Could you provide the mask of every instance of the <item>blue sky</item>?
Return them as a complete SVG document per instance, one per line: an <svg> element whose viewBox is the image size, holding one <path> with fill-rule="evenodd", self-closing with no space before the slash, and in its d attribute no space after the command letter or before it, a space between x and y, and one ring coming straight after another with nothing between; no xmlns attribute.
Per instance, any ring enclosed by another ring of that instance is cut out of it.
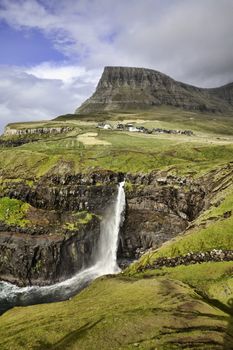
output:
<svg viewBox="0 0 233 350"><path fill-rule="evenodd" d="M52 43L50 39L45 37L43 33L37 29L16 29L10 26L2 21L0 24L0 41L2 49L0 57L0 65L5 65L28 66L35 65L39 64L44 61L64 61L65 57L62 52L60 52L54 48Z"/></svg>
<svg viewBox="0 0 233 350"><path fill-rule="evenodd" d="M0 129L8 122L23 120L46 119L57 115L71 112L93 92L104 67L111 65L138 66L152 68L163 72L179 80L201 86L216 86L233 81L233 0L227 0L71 0L0 0L0 42L1 46L0 65Z"/></svg>

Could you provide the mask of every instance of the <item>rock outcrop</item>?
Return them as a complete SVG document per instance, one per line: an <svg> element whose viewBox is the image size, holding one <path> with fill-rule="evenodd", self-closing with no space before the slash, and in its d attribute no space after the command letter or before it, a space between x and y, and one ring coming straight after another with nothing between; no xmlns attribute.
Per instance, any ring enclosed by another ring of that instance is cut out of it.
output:
<svg viewBox="0 0 233 350"><path fill-rule="evenodd" d="M143 110L163 105L178 107L189 110L195 110L212 112L233 111L233 84L229 84L222 87L211 89L200 88L179 82L166 75L154 70L141 68L123 67L105 67L104 71L94 94L79 107L75 112L77 114L110 111Z"/></svg>
<svg viewBox="0 0 233 350"><path fill-rule="evenodd" d="M139 257L142 252L152 247L155 248L161 246L163 242L167 241L181 232L184 231L191 221L196 218L205 205L205 199L206 193L204 187L197 183L183 179L170 176L162 176L156 173L151 174L142 176L137 176L128 175L127 179L130 185L126 193L127 202L125 220L120 236L119 250L118 254L120 259L134 259Z"/></svg>
<svg viewBox="0 0 233 350"><path fill-rule="evenodd" d="M69 127L46 127L32 128L28 128L16 129L8 125L5 129L4 134L6 136L25 135L31 135L35 134L38 135L53 134L57 134L69 132L73 129Z"/></svg>
<svg viewBox="0 0 233 350"><path fill-rule="evenodd" d="M97 246L100 233L100 227L98 218L94 217L87 225L83 225L81 228L70 231L61 228L56 234L47 232L46 228L37 232L35 227L33 233L29 228L28 233L19 232L17 227L7 232L0 232L0 248L1 252L0 259L0 279L22 286L31 285L49 285L66 279L74 275L84 267L88 267L92 263L92 259Z"/></svg>
<svg viewBox="0 0 233 350"><path fill-rule="evenodd" d="M26 214L23 226L0 222L0 279L22 285L46 285L56 283L72 276L83 268L92 265L101 232L100 227L101 216L110 205L114 202L118 183L122 175L109 172L96 174L59 177L60 176L50 176L42 178L36 185L31 186L23 182L5 183L1 190L1 197L20 200L30 205Z"/></svg>
<svg viewBox="0 0 233 350"><path fill-rule="evenodd" d="M207 262L216 262L229 261L233 261L233 251L231 250L220 250L214 249L210 251L200 252L195 253L191 252L186 255L172 258L162 257L157 259L152 263L154 264L148 264L144 267L140 266L137 270L139 272L144 271L148 269L158 269L164 267L174 267L182 265L188 265L199 264Z"/></svg>
<svg viewBox="0 0 233 350"><path fill-rule="evenodd" d="M120 263L125 260L138 258L140 252L152 247L156 247L185 229L190 221L197 216L204 204L203 200L205 193L201 186L190 181L155 172L147 175L131 175L104 171L99 173L70 175L48 175L43 177L35 184L20 182L7 182L2 186L1 195L7 198L20 200L31 205L25 219L30 220L30 224L22 227L0 223L0 278L9 281L22 285L37 284L41 285L54 283L69 277L90 264L100 236L100 221L106 210L115 200L117 185L125 176L126 182L126 202L125 219L120 234L118 257ZM89 213L89 218L83 225L77 225L74 219L78 213Z"/></svg>
<svg viewBox="0 0 233 350"><path fill-rule="evenodd" d="M164 171L157 171L146 174L129 174L115 173L111 171L102 171L86 174L69 175L49 174L43 177L36 183L5 180L1 188L1 196L11 199L20 200L27 204L29 208L25 220L29 220L30 224L22 227L4 222L0 222L0 279L12 281L22 285L33 284L50 284L64 279L71 276L85 266L91 264L100 234L100 225L101 219L105 212L115 201L117 189L117 184L125 178L126 205L123 224L120 231L118 254L118 262L124 266L132 259L138 258L143 252L150 248L156 248L191 226L191 222L204 210L210 206L212 202L211 196L215 196L217 191L225 189L232 184L232 166L229 164L198 180L170 175ZM76 221L77 215L81 215L80 220Z"/></svg>
<svg viewBox="0 0 233 350"><path fill-rule="evenodd" d="M55 175L50 175L42 177L35 185L31 186L23 182L8 182L6 186L2 188L3 195L8 197L22 200L37 208L47 210L57 210L66 212L75 210L79 211L86 210L101 216L107 206L114 201L118 182L123 178L123 174L120 174L109 171L104 171L97 173L71 175L67 174L63 176Z"/></svg>

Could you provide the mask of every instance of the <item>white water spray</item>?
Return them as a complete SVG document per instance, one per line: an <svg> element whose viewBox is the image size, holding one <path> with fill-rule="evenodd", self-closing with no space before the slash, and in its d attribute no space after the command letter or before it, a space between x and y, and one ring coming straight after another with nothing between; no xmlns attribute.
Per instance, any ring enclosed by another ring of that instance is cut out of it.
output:
<svg viewBox="0 0 233 350"><path fill-rule="evenodd" d="M103 220L101 224L101 235L97 252L96 260L100 270L101 275L107 274L116 273L120 271L120 270L117 264L117 259L118 237L119 233L120 225L122 221L122 214L124 210L125 206L125 201L124 182L121 182L119 185L117 197L113 210L111 210L110 215L107 215Z"/></svg>
<svg viewBox="0 0 233 350"><path fill-rule="evenodd" d="M118 186L118 193L114 207L109 209L108 213L101 224L101 234L94 260L94 264L89 268L83 270L71 278L53 285L41 287L35 286L25 287L21 288L12 284L4 282L0 282L0 313L9 308L15 306L35 304L61 300L64 300L75 294L86 286L89 282L102 275L118 273L120 269L117 264L117 258L118 238L120 226L122 220L122 216L125 206L125 201L124 182L121 182Z"/></svg>

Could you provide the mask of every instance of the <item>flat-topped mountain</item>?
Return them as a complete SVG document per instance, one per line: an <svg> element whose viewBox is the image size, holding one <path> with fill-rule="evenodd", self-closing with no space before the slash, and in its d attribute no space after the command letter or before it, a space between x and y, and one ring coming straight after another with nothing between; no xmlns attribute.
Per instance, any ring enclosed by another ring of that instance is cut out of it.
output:
<svg viewBox="0 0 233 350"><path fill-rule="evenodd" d="M201 88L179 82L164 74L151 69L127 67L105 67L104 71L101 78L93 95L82 104L75 112L76 114L109 111L138 110L143 110L163 105L173 106L189 110L195 110L213 112L233 112L233 83L217 88Z"/></svg>

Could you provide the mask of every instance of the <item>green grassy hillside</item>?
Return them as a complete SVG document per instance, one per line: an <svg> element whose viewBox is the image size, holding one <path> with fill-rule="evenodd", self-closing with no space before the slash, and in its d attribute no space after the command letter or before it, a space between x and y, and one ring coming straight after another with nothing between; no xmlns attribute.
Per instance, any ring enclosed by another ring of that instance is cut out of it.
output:
<svg viewBox="0 0 233 350"><path fill-rule="evenodd" d="M226 289L229 297L233 290L233 282L232 275L233 263L216 263L199 267L195 266L165 270L153 275L141 275L136 278L118 277L107 277L98 279L89 287L71 300L59 303L19 308L9 311L0 318L0 349L23 349L86 349L164 349L190 349L190 343L194 349L232 349L232 308L227 304ZM205 283L203 283L204 276L208 276Z"/></svg>
<svg viewBox="0 0 233 350"><path fill-rule="evenodd" d="M233 142L233 118L227 116L198 114L193 112L187 112L176 109L162 108L152 112L124 114L122 113L88 117L77 116L64 120L65 116L55 121L36 123L10 124L9 128L18 130L28 128L69 126L72 130L64 134L43 135L36 141L15 148L13 153L11 147L0 149L0 174L4 177L26 178L30 179L42 176L48 172L55 171L76 173L81 172L88 172L100 169L109 169L115 171L130 172L134 173L141 172L149 172L156 169L162 169L169 170L174 173L199 175L208 171L218 165L232 161ZM178 129L182 130L189 129L194 132L194 136L161 134L151 135L116 131L100 130L96 128L97 120L108 120L113 124L120 120L133 121L135 125L140 125L150 129L155 128ZM35 138L35 135L26 135L27 139ZM11 136L6 136L2 138L6 140Z"/></svg>

